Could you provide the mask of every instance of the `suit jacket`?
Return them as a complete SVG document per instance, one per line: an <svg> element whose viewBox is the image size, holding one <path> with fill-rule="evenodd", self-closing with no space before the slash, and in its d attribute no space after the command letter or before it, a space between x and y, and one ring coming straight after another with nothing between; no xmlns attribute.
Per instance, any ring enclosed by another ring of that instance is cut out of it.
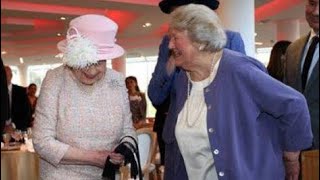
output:
<svg viewBox="0 0 320 180"><path fill-rule="evenodd" d="M284 82L288 85L299 91L303 93L307 101L311 119L312 131L314 136L313 147L315 149L319 149L319 60L313 70L311 75L306 85L305 91L302 92L301 71L301 63L303 56L304 50L309 38L310 34L302 37L294 42L288 47L286 55L285 73Z"/></svg>
<svg viewBox="0 0 320 180"><path fill-rule="evenodd" d="M17 129L24 130L31 126L31 106L28 99L26 91L26 88L21 87L16 85L12 85L12 90L11 97L12 95L11 110L11 116L12 122L14 122L16 126Z"/></svg>
<svg viewBox="0 0 320 180"><path fill-rule="evenodd" d="M2 134L4 127L6 119L7 121L9 117L8 111L9 113L9 101L8 90L7 86L6 75L2 59L1 58L0 71L0 83L1 89L0 93L1 107L1 134Z"/></svg>

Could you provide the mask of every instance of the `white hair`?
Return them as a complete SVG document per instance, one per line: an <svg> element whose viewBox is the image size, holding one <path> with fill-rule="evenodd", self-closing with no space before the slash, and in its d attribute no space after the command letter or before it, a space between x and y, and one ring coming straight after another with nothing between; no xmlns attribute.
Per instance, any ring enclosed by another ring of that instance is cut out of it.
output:
<svg viewBox="0 0 320 180"><path fill-rule="evenodd" d="M169 25L171 29L175 29L179 31L183 31L186 30L190 39L194 42L199 44L203 46L204 45L203 51L215 52L221 50L225 45L227 40L225 32L219 18L215 12L206 6L202 5L194 4L188 4L190 5L181 6L174 10L170 15L170 20Z"/></svg>

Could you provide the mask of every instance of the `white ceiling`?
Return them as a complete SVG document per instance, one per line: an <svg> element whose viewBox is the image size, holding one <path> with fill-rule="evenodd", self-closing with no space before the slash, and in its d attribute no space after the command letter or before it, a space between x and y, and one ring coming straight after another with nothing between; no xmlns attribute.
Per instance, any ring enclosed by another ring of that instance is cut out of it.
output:
<svg viewBox="0 0 320 180"><path fill-rule="evenodd" d="M56 43L63 38L66 29L69 21L73 18L82 14L91 13L103 14L113 19L119 24L118 43L124 47L127 51L127 57L157 55L158 51L158 47L162 36L166 32L168 16L162 13L158 7L159 0L1 0L1 51L6 51L8 54L2 54L2 58L6 64L15 65L19 64L19 57L23 57L25 64L29 65L33 64L56 63L60 62L60 59L53 57L59 52L56 48ZM286 8L256 22L256 40L265 44L260 47L272 46L276 39L276 25L279 20L285 20L300 19L302 32L307 31L307 25L304 20L304 0L255 0L255 5L256 9L260 8L275 1L287 1L292 4L290 8ZM142 25L147 22L153 23L150 28L143 28ZM65 21L60 20L60 16L67 17ZM57 36L57 33L62 33L61 37Z"/></svg>

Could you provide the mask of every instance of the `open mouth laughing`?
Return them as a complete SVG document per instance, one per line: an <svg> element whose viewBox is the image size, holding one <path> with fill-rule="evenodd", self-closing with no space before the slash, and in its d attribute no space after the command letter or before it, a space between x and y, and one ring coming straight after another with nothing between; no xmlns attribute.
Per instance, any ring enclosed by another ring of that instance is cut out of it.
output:
<svg viewBox="0 0 320 180"><path fill-rule="evenodd" d="M182 52L176 49L172 49L171 51L170 49L170 56L174 57L172 58L177 58L181 56L182 54Z"/></svg>

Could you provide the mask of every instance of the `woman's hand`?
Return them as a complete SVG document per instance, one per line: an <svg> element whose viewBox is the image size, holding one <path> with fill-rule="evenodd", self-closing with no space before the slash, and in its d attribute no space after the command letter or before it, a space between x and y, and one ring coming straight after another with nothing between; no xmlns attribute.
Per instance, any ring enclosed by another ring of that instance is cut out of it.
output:
<svg viewBox="0 0 320 180"><path fill-rule="evenodd" d="M100 168L104 168L106 160L108 157L109 155L110 159L110 163L111 162L114 164L119 165L123 163L124 162L124 158L121 154L108 151L97 151L97 158L98 158L97 162L97 166L102 167Z"/></svg>
<svg viewBox="0 0 320 180"><path fill-rule="evenodd" d="M118 153L114 153L114 152L110 154L110 160L113 164L120 165L124 163L124 156Z"/></svg>
<svg viewBox="0 0 320 180"><path fill-rule="evenodd" d="M298 180L299 178L299 172L300 168L299 157L300 151L298 152L284 152L284 161L286 177L286 180Z"/></svg>
<svg viewBox="0 0 320 180"><path fill-rule="evenodd" d="M99 167L104 168L107 157L113 153L111 151L107 151L105 150L103 151L93 151L92 154L93 154L95 158L94 159L95 163L94 165Z"/></svg>
<svg viewBox="0 0 320 180"><path fill-rule="evenodd" d="M298 180L300 167L299 161L284 161L286 174L286 180Z"/></svg>

